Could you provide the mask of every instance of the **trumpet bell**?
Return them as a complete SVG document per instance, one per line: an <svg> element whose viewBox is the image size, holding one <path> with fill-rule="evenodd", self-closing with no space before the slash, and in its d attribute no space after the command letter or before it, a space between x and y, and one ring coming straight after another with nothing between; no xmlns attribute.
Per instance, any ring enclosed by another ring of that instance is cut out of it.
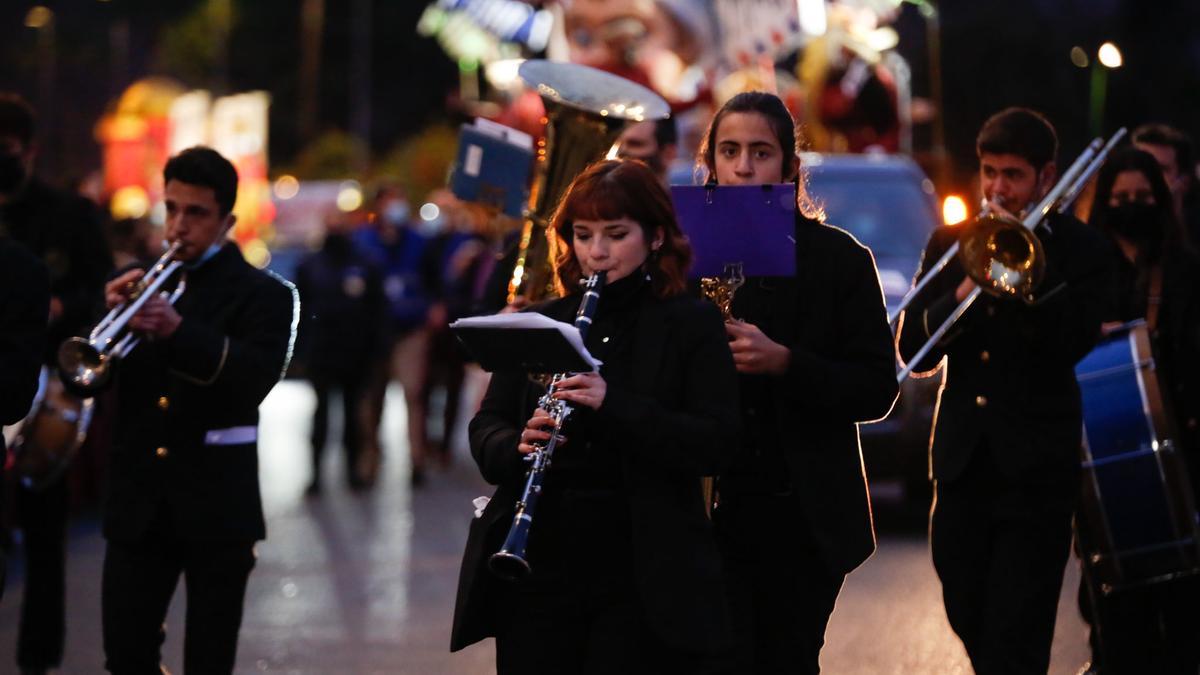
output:
<svg viewBox="0 0 1200 675"><path fill-rule="evenodd" d="M60 346L58 353L59 374L66 386L85 397L93 395L107 386L111 377L111 357L100 351L84 338L74 337L63 342Z"/></svg>
<svg viewBox="0 0 1200 675"><path fill-rule="evenodd" d="M967 227L960 239L960 259L966 272L985 292L998 297L1011 297L1029 300L1045 274L1045 255L1038 237L1018 221L993 214L975 220Z"/></svg>

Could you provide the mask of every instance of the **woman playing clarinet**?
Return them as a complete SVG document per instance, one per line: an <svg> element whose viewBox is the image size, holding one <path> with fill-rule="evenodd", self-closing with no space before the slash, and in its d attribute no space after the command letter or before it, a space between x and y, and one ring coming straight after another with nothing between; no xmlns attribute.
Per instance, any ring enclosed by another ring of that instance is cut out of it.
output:
<svg viewBox="0 0 1200 675"><path fill-rule="evenodd" d="M570 323L582 303L581 280L602 271L607 276L585 337L587 350L603 363L598 372L572 374L555 383L552 396L573 408L561 430L531 521L525 557L531 572L512 582L492 573L487 562L505 543L526 483L527 458L551 441L550 416L537 402L547 391L522 374L497 372L470 427L470 448L484 478L498 489L471 526L459 584L451 647L454 651L491 635L496 639L497 673L560 675L564 673L703 673L730 640L718 551L702 497L700 477L718 473L735 447L738 421L737 376L719 313L714 305L684 295L691 250L678 225L668 196L648 166L636 161L605 161L592 165L575 179L549 225L558 242L557 277L564 297L530 309Z"/></svg>

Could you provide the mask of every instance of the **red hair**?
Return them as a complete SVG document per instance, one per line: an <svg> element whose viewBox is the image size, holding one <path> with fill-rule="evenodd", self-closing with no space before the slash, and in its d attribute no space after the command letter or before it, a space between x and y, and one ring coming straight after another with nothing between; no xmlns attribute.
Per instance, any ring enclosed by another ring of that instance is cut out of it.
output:
<svg viewBox="0 0 1200 675"><path fill-rule="evenodd" d="M607 160L592 164L573 180L552 218L549 229L557 240L559 255L555 262L560 289L565 295L578 291L582 270L572 247L573 223L577 220L611 220L627 218L638 223L648 245L661 231L662 245L648 256L645 266L650 277L652 292L656 297L663 298L679 294L686 290L688 270L692 261L692 250L676 219L672 204L666 190L651 169L639 160Z"/></svg>

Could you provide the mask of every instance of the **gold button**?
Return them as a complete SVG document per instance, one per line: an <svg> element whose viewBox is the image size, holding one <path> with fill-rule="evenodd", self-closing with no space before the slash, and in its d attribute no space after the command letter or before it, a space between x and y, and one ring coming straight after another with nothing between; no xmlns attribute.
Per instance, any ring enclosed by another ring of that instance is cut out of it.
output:
<svg viewBox="0 0 1200 675"><path fill-rule="evenodd" d="M981 408L986 407L987 403L987 398L981 395L976 397L975 402L977 406Z"/></svg>
<svg viewBox="0 0 1200 675"><path fill-rule="evenodd" d="M985 363L990 360L990 354L987 350L983 350L980 355L980 360Z"/></svg>
<svg viewBox="0 0 1200 675"><path fill-rule="evenodd" d="M158 447L155 452L156 456L160 458L165 458L168 454L168 449L165 447Z"/></svg>
<svg viewBox="0 0 1200 675"><path fill-rule="evenodd" d="M158 407L162 410L166 410L169 408L170 402L166 396L163 396L158 399L158 404L157 402Z"/></svg>

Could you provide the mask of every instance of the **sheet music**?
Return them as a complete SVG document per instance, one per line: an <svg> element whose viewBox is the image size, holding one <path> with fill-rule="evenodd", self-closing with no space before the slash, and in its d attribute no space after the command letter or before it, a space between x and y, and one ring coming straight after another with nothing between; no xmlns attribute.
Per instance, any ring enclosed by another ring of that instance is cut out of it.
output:
<svg viewBox="0 0 1200 675"><path fill-rule="evenodd" d="M450 328L547 329L557 329L584 361L592 365L594 371L598 371L603 362L591 355L585 346L579 331L574 325L559 321L537 312L516 312L512 313L470 317L457 320L450 324Z"/></svg>

